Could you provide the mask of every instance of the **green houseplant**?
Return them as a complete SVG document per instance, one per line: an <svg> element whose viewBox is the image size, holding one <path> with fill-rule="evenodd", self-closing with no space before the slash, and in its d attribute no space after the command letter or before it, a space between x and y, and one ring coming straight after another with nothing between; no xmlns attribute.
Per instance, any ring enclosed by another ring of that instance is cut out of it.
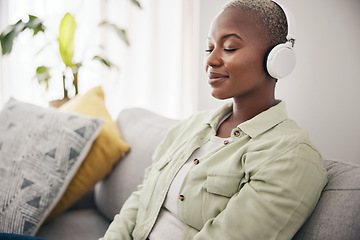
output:
<svg viewBox="0 0 360 240"><path fill-rule="evenodd" d="M68 100L69 98L68 92L70 87L75 90L75 95L78 95L78 76L79 70L83 65L83 60L81 61L75 62L73 58L75 50L74 47L74 37L76 32L77 26L74 16L67 12L62 19L59 28L58 39L57 37L58 51L59 55L64 67L62 74L63 99L60 100L61 103ZM43 21L38 17L33 15L29 15L28 21L19 20L14 24L9 26L5 31L0 34L1 50L3 56L11 53L15 40L20 34L26 30L32 30L34 36L40 33L44 33L47 29ZM44 84L47 90L49 86L49 82L52 77L50 73L51 67L43 65L36 67L36 77L39 83L40 84ZM103 27L107 27L114 31L125 44L129 46L129 41L126 34L126 31L114 24L105 21L100 23L99 26ZM109 68L114 67L114 66L107 58L97 55L96 55L91 58L100 62ZM70 69L71 70L72 76L72 85L69 87L65 84L69 77L65 72ZM136 0L131 0L132 3L141 8L140 3Z"/></svg>

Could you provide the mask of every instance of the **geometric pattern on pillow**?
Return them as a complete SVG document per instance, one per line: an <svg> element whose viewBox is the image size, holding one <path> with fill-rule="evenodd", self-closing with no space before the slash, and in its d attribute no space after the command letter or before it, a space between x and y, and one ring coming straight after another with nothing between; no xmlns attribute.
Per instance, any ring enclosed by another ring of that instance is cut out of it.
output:
<svg viewBox="0 0 360 240"><path fill-rule="evenodd" d="M44 108L12 99L10 99L0 112L0 232L34 235L46 217L55 206L90 149L93 142L99 133L103 120L78 114L64 112L51 108Z"/></svg>
<svg viewBox="0 0 360 240"><path fill-rule="evenodd" d="M92 147L79 169L67 188L61 199L48 217L46 221L50 220L66 210L92 189L93 189L96 183L104 178L112 171L113 167L119 160L130 148L128 144L123 141L121 134L116 124L107 110L104 99L104 93L101 87L99 86L91 89L84 94L78 95L59 108L67 112L73 112L103 119L104 123L101 130Z"/></svg>

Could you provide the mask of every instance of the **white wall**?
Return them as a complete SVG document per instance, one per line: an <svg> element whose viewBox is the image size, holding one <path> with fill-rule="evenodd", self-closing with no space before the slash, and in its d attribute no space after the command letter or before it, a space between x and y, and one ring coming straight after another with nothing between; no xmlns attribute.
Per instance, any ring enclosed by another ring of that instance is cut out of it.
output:
<svg viewBox="0 0 360 240"><path fill-rule="evenodd" d="M360 0L314 0L288 1L282 0L292 12L296 21L296 33L297 37L295 49L297 53L298 61L296 68L290 76L278 82L277 91L277 98L283 99L287 104L289 117L295 120L304 128L309 131L312 140L322 153L324 158L351 162L360 163L360 13ZM214 99L210 95L203 64L205 41L208 32L210 21L214 17L226 0L200 0L199 29L199 73L198 110L214 108L222 104L222 102Z"/></svg>

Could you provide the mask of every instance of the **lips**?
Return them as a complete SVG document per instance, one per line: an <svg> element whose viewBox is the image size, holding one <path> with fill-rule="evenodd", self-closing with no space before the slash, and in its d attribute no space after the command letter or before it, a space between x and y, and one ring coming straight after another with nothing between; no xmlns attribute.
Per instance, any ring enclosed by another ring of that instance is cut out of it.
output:
<svg viewBox="0 0 360 240"><path fill-rule="evenodd" d="M214 72L210 72L208 75L208 77L209 81L208 79L209 84L214 84L227 79L229 78L229 75L221 73Z"/></svg>
<svg viewBox="0 0 360 240"><path fill-rule="evenodd" d="M208 74L209 78L209 79L224 78L228 78L228 75L224 74L217 73L211 72Z"/></svg>

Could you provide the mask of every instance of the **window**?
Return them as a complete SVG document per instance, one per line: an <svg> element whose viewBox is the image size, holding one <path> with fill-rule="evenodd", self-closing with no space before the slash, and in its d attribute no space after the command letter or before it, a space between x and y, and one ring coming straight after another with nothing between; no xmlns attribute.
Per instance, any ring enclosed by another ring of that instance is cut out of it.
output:
<svg viewBox="0 0 360 240"><path fill-rule="evenodd" d="M89 60L84 61L84 66L79 73L79 90L80 94L85 92L94 86L101 85L105 92L107 106L113 117L123 108L135 106L144 107L170 117L179 117L190 114L195 110L196 86L194 67L198 60L191 55L192 44L196 44L193 33L196 26L191 20L193 15L193 1L176 0L172 1L160 0L151 0L141 1L142 10L132 4L130 0L55 0L51 1L41 0L2 0L0 8L0 30L3 31L8 24L14 24L19 18L25 18L29 13L44 19L46 26L50 29L49 34L32 37L30 31L20 35L15 44L11 55L0 57L0 104L3 105L9 97L46 106L48 101L62 98L62 76L50 79L49 91L45 91L44 86L40 86L34 77L36 67L45 64L56 67L59 63L59 58L56 44L50 45L38 55L35 54L41 49L45 42L55 42L60 21L66 12L73 14L76 20L78 28L75 37L75 46L74 59L80 59L97 54L99 51L120 68L108 70L98 62ZM130 46L126 47L113 32L105 28L99 28L98 24L104 20L114 23L126 29L130 42Z"/></svg>

